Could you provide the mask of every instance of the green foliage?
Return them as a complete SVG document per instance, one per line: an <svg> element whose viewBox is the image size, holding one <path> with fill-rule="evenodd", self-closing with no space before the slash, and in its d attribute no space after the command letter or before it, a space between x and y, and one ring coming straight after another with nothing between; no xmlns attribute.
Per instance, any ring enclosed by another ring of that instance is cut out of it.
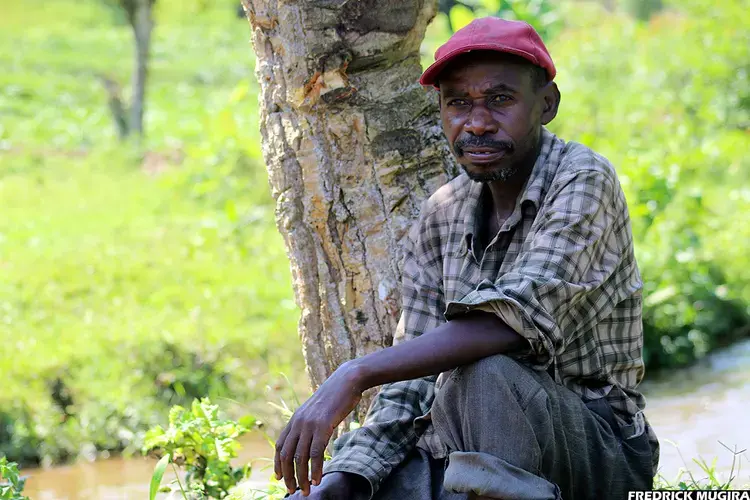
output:
<svg viewBox="0 0 750 500"><path fill-rule="evenodd" d="M465 0L463 1L446 1L440 2L441 10L448 18L451 30L456 31L467 25L476 17L492 16L528 22L537 30L544 39L551 39L559 29L561 25L555 2L548 0Z"/></svg>
<svg viewBox="0 0 750 500"><path fill-rule="evenodd" d="M0 500L28 500L30 499L22 494L25 483L25 479L21 477L16 463L8 461L3 455L0 459Z"/></svg>
<svg viewBox="0 0 750 500"><path fill-rule="evenodd" d="M663 7L663 0L627 0L626 4L629 12L637 19L643 21L647 21L654 15L660 11Z"/></svg>
<svg viewBox="0 0 750 500"><path fill-rule="evenodd" d="M229 419L221 418L218 406L211 404L209 399L205 398L201 400L194 400L189 410L176 405L169 412L169 427L165 430L160 425L147 431L143 453L155 451L165 454L155 470L151 486L160 484L167 462L171 462L185 468L187 472L185 478L186 488L193 497L223 499L238 482L249 476L251 466L233 467L229 461L236 457L239 446L238 438L247 432L254 424L254 419L247 417L239 423ZM177 478L178 488L184 492L182 485Z"/></svg>
<svg viewBox="0 0 750 500"><path fill-rule="evenodd" d="M0 392L0 453L24 466L139 452L146 430L162 421L172 404L189 405L194 398L209 396L215 401L230 396L272 427L278 423L266 403L266 391L289 392L280 373L304 372L296 329L298 311L293 301L289 265L274 219L273 205L259 148L257 96L247 22L235 19L234 2L213 2L201 10L190 2L158 1L147 119L148 136L141 153L119 146L97 73L108 73L125 83L129 78L132 44L128 28L111 24L103 3L65 0L37 4L13 0L3 3L0 34L0 94L0 198L4 213L0 221L0 338L0 378L6 382Z"/></svg>

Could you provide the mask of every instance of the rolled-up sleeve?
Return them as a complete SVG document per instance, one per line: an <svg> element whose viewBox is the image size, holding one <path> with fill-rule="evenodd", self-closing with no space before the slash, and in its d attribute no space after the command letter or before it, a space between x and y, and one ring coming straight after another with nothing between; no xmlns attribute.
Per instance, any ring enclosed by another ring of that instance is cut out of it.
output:
<svg viewBox="0 0 750 500"><path fill-rule="evenodd" d="M600 318L606 316L625 295L622 284L613 282L616 269L623 264L623 249L627 247L630 234L626 229L627 213L624 197L616 179L605 171L584 169L563 175L553 184L515 261L493 280L483 280L469 293L459 300L448 302L445 315L449 319L476 309L493 312L528 341L528 349L519 355L539 369L546 369L557 354L561 353L568 343L584 332Z"/></svg>

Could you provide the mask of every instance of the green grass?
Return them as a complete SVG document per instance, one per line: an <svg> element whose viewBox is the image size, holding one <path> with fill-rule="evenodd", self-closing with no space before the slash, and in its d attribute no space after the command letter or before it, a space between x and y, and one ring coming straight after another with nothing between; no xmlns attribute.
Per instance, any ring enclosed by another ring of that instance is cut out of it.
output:
<svg viewBox="0 0 750 500"><path fill-rule="evenodd" d="M104 74L122 83L127 97L133 49L129 27L116 22L116 17L102 0L54 0L40 4L23 0L8 0L2 7L0 43L0 111L2 122L0 137L15 149L27 150L34 148L65 150L96 147L112 143L115 137L115 129L106 106L106 95L97 75ZM254 81L254 59L249 41L250 31L247 22L234 18L233 1L216 2L201 11L172 0L165 0L158 3L150 69L147 127L149 149L182 148L206 141L207 126L215 126L237 87L245 86L251 91L231 104L233 118L247 143L258 144L256 87Z"/></svg>
<svg viewBox="0 0 750 500"><path fill-rule="evenodd" d="M182 173L171 172L152 179L136 168L128 170L98 158L83 159L75 164L47 159L45 169L34 175L5 175L0 182L0 192L6 209L0 225L3 241L2 293L3 327L7 335L0 360L5 375L21 381L38 369L51 370L84 353L104 357L113 345L135 346L149 339L166 338L198 344L239 343L247 354L266 357L277 333L294 331L295 308L290 300L290 279L280 240L273 224L270 205L253 207L253 220L239 230L223 210L198 202L172 181ZM7 397L23 396L6 390Z"/></svg>
<svg viewBox="0 0 750 500"><path fill-rule="evenodd" d="M684 466L678 472L676 477L672 479L659 475L655 479L654 488L662 490L733 490L750 488L750 483L743 483L746 477L746 472L743 476L743 466L748 467L746 449L732 449L721 443L732 456L732 463L728 477L723 477L716 471L716 457L709 463L703 457L693 458L690 465L680 453Z"/></svg>
<svg viewBox="0 0 750 500"><path fill-rule="evenodd" d="M279 373L302 373L289 266L273 217L273 206L258 148L257 97L247 24L234 18L230 2L199 12L183 11L177 2L163 2L156 31L147 111L145 159L129 145L118 145L102 86L95 75L102 72L127 83L132 49L129 32L102 3L58 0L41 4L17 0L4 3L0 22L0 67L10 69L0 73L0 337L1 420L9 425L0 431L0 453L25 462L61 460L96 449L136 448L146 427L165 420L169 405L206 392L239 400L244 410L272 419L266 387L285 393L287 385Z"/></svg>

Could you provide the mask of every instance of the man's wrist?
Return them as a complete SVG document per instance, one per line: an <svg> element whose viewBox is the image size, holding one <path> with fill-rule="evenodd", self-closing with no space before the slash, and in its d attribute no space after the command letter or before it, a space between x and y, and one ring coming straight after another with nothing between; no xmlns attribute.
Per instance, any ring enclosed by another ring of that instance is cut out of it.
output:
<svg viewBox="0 0 750 500"><path fill-rule="evenodd" d="M342 367L345 371L346 376L350 381L354 390L361 394L372 387L371 382L372 377L365 357L361 358L356 358L346 362Z"/></svg>

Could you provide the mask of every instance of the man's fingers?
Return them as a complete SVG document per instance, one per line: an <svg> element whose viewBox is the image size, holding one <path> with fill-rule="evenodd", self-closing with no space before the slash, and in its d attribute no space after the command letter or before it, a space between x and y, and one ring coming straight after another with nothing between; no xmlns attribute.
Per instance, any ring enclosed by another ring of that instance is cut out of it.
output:
<svg viewBox="0 0 750 500"><path fill-rule="evenodd" d="M297 480L300 488L304 496L307 496L310 492L310 483L308 475L308 463L310 451L310 446L312 439L312 433L304 430L298 442L295 454L295 461L297 472Z"/></svg>
<svg viewBox="0 0 750 500"><path fill-rule="evenodd" d="M313 485L319 485L322 480L322 475L325 450L329 437L318 433L314 437L310 446L311 476Z"/></svg>
<svg viewBox="0 0 750 500"><path fill-rule="evenodd" d="M287 425L282 431L276 443L275 449L274 460L274 470L277 480L279 480L283 477L281 463L281 459L280 455L284 445L286 438L290 431L290 425Z"/></svg>
<svg viewBox="0 0 750 500"><path fill-rule="evenodd" d="M292 493L296 490L297 486L295 478L294 457L299 438L299 434L293 432L287 437L280 453L282 475L288 491Z"/></svg>

